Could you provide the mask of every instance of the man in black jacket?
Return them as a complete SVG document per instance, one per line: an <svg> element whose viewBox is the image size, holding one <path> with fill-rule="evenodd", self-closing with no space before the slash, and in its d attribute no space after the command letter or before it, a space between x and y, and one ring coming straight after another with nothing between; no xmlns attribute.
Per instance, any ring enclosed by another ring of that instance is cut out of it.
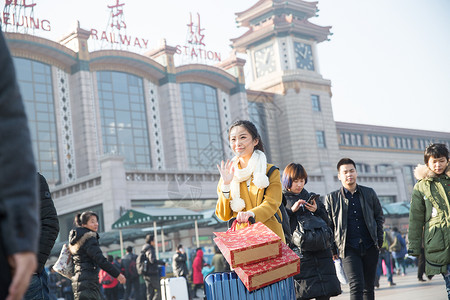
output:
<svg viewBox="0 0 450 300"><path fill-rule="evenodd" d="M49 292L48 285L48 276L44 267L52 249L59 232L59 223L56 210L50 192L48 184L44 176L38 173L40 188L40 232L38 256L38 267L31 279L30 284L24 298L26 300L48 299Z"/></svg>
<svg viewBox="0 0 450 300"><path fill-rule="evenodd" d="M139 294L139 276L136 267L136 263L137 255L133 253L133 249L130 245L126 249L127 254L123 256L121 262L121 266L125 273L125 276L127 280L124 299L128 300L132 294L132 291L134 294L134 298L137 299Z"/></svg>
<svg viewBox="0 0 450 300"><path fill-rule="evenodd" d="M145 282L147 291L147 300L161 300L161 289L160 280L159 265L165 265L165 262L157 259L155 250L154 245L155 244L153 235L146 235L146 243L141 250L145 252L148 259L147 271L144 275Z"/></svg>
<svg viewBox="0 0 450 300"><path fill-rule="evenodd" d="M16 80L13 62L0 29L0 146L0 271L0 299L21 299L27 288L29 280L37 265L36 255L39 235L38 214L39 216L37 191L36 170L32 149L31 140L24 108Z"/></svg>
<svg viewBox="0 0 450 300"><path fill-rule="evenodd" d="M348 278L350 287L350 299L355 300L365 299L364 300L374 299L374 282L379 253L379 250L383 243L383 226L384 220L381 206L378 198L374 190L368 187L357 185L357 174L355 162L349 158L343 158L337 163L338 177L342 184L340 189L327 195L325 205L331 222L331 226L334 233L336 247L333 250L333 259L342 258L344 270Z"/></svg>

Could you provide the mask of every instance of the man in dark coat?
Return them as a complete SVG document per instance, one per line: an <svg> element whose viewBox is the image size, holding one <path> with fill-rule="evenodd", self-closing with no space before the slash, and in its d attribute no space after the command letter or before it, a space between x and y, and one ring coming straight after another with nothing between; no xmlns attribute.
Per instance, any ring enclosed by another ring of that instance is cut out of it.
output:
<svg viewBox="0 0 450 300"><path fill-rule="evenodd" d="M132 294L133 291L135 300L139 294L139 276L136 267L136 263L137 255L133 253L133 249L130 245L126 249L127 253L122 258L121 262L121 266L125 273L125 276L127 280L124 299L128 300Z"/></svg>
<svg viewBox="0 0 450 300"><path fill-rule="evenodd" d="M0 29L0 141L0 266L0 299L5 299L8 295L14 299L21 299L28 286L30 278L37 265L36 255L38 243L39 232L38 215L39 217L36 174L36 170L27 120L22 100L16 80L13 62Z"/></svg>
<svg viewBox="0 0 450 300"><path fill-rule="evenodd" d="M43 175L38 173L40 188L40 226L41 230L40 233L38 257L38 267L31 279L29 287L25 295L24 299L27 300L47 299L49 294L48 283L48 276L44 267L52 249L59 232L59 223L56 210L50 192L47 182Z"/></svg>
<svg viewBox="0 0 450 300"><path fill-rule="evenodd" d="M383 246L383 228L384 218L380 202L374 190L368 187L362 186L357 184L357 174L355 162L349 158L343 158L337 163L338 177L342 184L341 188L327 195L325 203L328 215L331 221L331 227L334 233L336 247L333 251L333 258L342 257L343 267L348 279L350 287L350 295L351 299L359 300L366 299L364 300L374 299L374 284L379 253L379 249Z"/></svg>
<svg viewBox="0 0 450 300"><path fill-rule="evenodd" d="M147 267L147 271L144 275L145 282L147 291L147 300L161 300L161 293L160 276L159 269L158 265L165 265L165 262L156 258L156 252L154 246L155 242L154 241L154 235L146 235L146 243L141 250L145 252L149 262Z"/></svg>

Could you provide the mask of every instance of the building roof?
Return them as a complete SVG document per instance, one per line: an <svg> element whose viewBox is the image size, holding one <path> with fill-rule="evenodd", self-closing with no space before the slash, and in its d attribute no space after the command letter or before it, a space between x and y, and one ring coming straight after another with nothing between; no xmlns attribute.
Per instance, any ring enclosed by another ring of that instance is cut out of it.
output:
<svg viewBox="0 0 450 300"><path fill-rule="evenodd" d="M394 202L396 203L383 204L382 207L384 216L404 216L409 215L410 207L410 203L408 202Z"/></svg>
<svg viewBox="0 0 450 300"><path fill-rule="evenodd" d="M117 229L137 227L146 227L153 226L153 222L159 223L159 225L166 224L175 223L173 222L190 221L199 220L204 218L203 214L185 209L181 208L144 208L140 209L130 209L124 214L116 221L112 225L112 229Z"/></svg>

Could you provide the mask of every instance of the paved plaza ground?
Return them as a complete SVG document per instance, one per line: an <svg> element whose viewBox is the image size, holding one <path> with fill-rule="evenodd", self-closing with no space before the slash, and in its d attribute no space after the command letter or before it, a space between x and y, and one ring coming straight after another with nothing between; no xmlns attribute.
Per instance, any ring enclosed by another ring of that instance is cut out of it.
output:
<svg viewBox="0 0 450 300"><path fill-rule="evenodd" d="M375 298L379 300L429 300L427 299L436 300L448 300L446 292L445 283L442 275L435 275L431 281L419 282L417 276L417 268L410 268L407 269L407 276L402 276L394 275L394 281L397 285L389 288L386 276L382 276L380 279L380 287L375 289ZM339 300L350 299L349 290L349 285L342 285L343 292L340 296L331 298L333 300Z"/></svg>

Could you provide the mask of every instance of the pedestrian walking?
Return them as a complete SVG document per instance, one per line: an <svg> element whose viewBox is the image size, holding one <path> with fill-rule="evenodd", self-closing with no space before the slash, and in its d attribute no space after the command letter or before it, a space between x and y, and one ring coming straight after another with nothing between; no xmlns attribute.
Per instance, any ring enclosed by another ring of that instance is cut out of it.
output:
<svg viewBox="0 0 450 300"><path fill-rule="evenodd" d="M393 259L394 259L397 272L398 275L406 276L406 270L405 257L407 253L406 242L402 235L399 231L397 227L393 227L392 232L393 239L393 243L390 248L392 255Z"/></svg>
<svg viewBox="0 0 450 300"><path fill-rule="evenodd" d="M99 268L103 269L114 278L117 278L120 283L126 283L125 276L121 274L119 269L106 259L103 254L98 242L99 237L98 232L98 215L91 211L86 211L81 214L76 215L75 220L76 228L70 231L69 236L69 249L72 255L75 274L72 278L72 287L75 300L84 299L102 299L99 283Z"/></svg>
<svg viewBox="0 0 450 300"><path fill-rule="evenodd" d="M192 266L193 278L193 286L194 284L193 293L193 297L197 297L197 293L198 289L202 290L203 292L203 283L204 283L202 271L203 266L204 262L203 257L204 254L202 249L197 247L196 251L196 255L193 262Z"/></svg>
<svg viewBox="0 0 450 300"><path fill-rule="evenodd" d="M314 299L326 300L333 296L341 295L341 290L340 283L336 275L336 271L332 257L331 245L331 241L329 241L328 247L318 250L304 249L294 245L290 246L298 248L296 252L301 254L301 269L300 273L294 276L297 299ZM291 227L291 233L296 230L298 222L309 215L315 215L329 225L330 221L323 203L318 200L307 201L312 194L307 191L304 187L308 180L307 172L301 164L291 163L284 169L282 179L283 191L283 195L286 200L286 210L289 216ZM328 236L329 240L332 237Z"/></svg>
<svg viewBox="0 0 450 300"><path fill-rule="evenodd" d="M145 240L146 244L142 247L142 252L145 253L146 259L147 264L145 273L143 275L146 287L147 300L161 300L161 293L160 276L159 265L165 265L164 261L157 259L154 244L155 246L154 235L148 234Z"/></svg>
<svg viewBox="0 0 450 300"><path fill-rule="evenodd" d="M430 145L425 149L424 156L425 165L418 165L414 171L414 175L418 181L414 187L411 200L409 219L409 241L408 254L415 256L419 256L421 252L423 238L425 265L425 272L427 276L442 274L445 280L448 298L450 299L450 225L450 184L450 177L449 154L448 148L445 144L435 143Z"/></svg>
<svg viewBox="0 0 450 300"><path fill-rule="evenodd" d="M215 248L215 253L212 259L211 266L215 267L214 268L214 272L225 272L230 270L230 267L228 263L218 247L216 245Z"/></svg>
<svg viewBox="0 0 450 300"><path fill-rule="evenodd" d="M31 278L30 284L24 297L24 300L45 300L49 299L48 276L47 272L45 269L45 264L49 256L59 232L59 223L56 210L50 192L48 184L43 174L37 173L39 183L40 209L40 232L38 257L38 266Z"/></svg>
<svg viewBox="0 0 450 300"><path fill-rule="evenodd" d="M137 299L139 294L139 275L137 272L136 263L137 255L133 253L133 249L130 245L126 249L126 254L122 258L121 263L121 267L123 270L127 281L125 285L125 290L124 299L129 300L130 298Z"/></svg>
<svg viewBox="0 0 450 300"><path fill-rule="evenodd" d="M382 209L377 195L373 189L357 184L357 177L358 175L355 162L349 158L343 158L337 163L338 179L341 181L342 187L326 196L325 204L334 234L336 247L333 251L333 259L342 258L343 268L348 278L350 289L350 295L352 300L370 300L374 299L374 284L379 254L379 250L383 244L383 225L384 221Z"/></svg>

